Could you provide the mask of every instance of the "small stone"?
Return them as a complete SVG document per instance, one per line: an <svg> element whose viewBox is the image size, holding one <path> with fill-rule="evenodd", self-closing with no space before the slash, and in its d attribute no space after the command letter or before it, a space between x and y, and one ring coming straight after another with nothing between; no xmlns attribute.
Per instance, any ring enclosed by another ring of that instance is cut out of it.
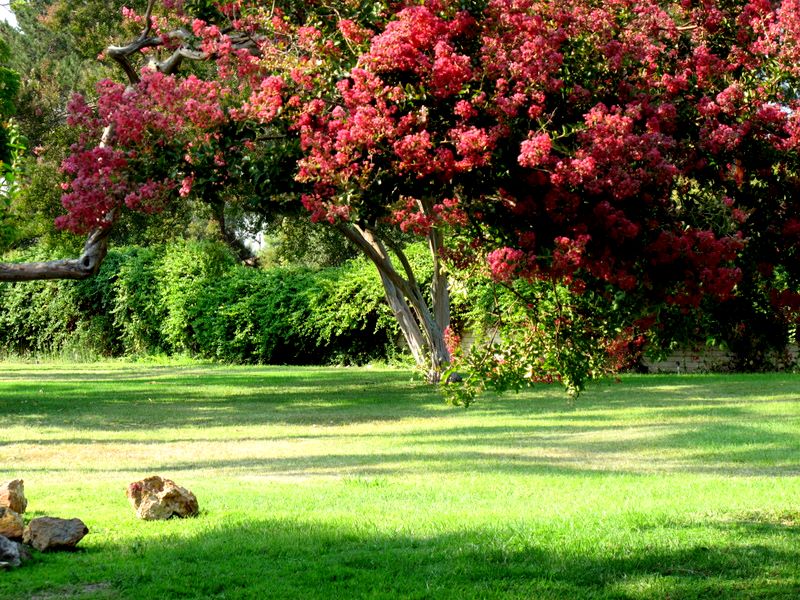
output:
<svg viewBox="0 0 800 600"><path fill-rule="evenodd" d="M197 516L199 509L197 499L192 492L178 485L174 481L157 476L153 476L130 484L127 489L126 494L138 517L144 520L165 520L174 516L181 517Z"/></svg>
<svg viewBox="0 0 800 600"><path fill-rule="evenodd" d="M63 519L51 517L41 517L32 520L24 530L23 542L32 546L40 551L72 550L89 531L85 524L79 518Z"/></svg>
<svg viewBox="0 0 800 600"><path fill-rule="evenodd" d="M446 383L450 384L463 382L463 376L456 372L454 372L449 374L447 378Z"/></svg>
<svg viewBox="0 0 800 600"><path fill-rule="evenodd" d="M32 556L29 547L23 544L24 543L15 542L17 545L21 562L24 563L32 560Z"/></svg>
<svg viewBox="0 0 800 600"><path fill-rule="evenodd" d="M6 569L20 566L22 562L22 557L20 551L21 546L17 543L12 541L4 536L0 535L0 568L4 568Z"/></svg>
<svg viewBox="0 0 800 600"><path fill-rule="evenodd" d="M21 539L23 535L24 525L22 517L16 512L8 508L0 507L0 535L4 536L10 539Z"/></svg>
<svg viewBox="0 0 800 600"><path fill-rule="evenodd" d="M13 480L0 485L0 507L8 508L19 514L24 513L27 507L27 500L24 494L24 489L23 480Z"/></svg>

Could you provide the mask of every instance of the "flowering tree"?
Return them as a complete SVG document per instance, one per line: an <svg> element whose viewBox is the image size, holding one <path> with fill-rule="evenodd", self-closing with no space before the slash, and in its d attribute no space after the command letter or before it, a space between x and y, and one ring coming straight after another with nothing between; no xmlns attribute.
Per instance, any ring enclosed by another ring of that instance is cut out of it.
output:
<svg viewBox="0 0 800 600"><path fill-rule="evenodd" d="M193 195L211 202L238 202L252 210L299 198L313 220L329 223L375 263L412 354L435 381L451 359L445 338L449 323L448 268L480 265L493 280L516 290L522 313L530 309L527 345L538 335L541 303L518 287L548 285L575 306L619 296L636 309L629 325L645 330L663 302L689 310L705 300L727 301L745 284L765 290L776 311L793 320L798 306L798 189L800 2L735 1L513 0L362 3L340 0L305 3L163 1L158 11L152 1L144 15L125 13L143 31L131 44L107 49L129 77L129 84L102 82L96 107L77 97L70 105L70 121L84 133L64 167L69 176L58 226L100 237L122 210L157 212L166 204ZM548 379L570 372L568 385L579 390L587 363L556 359L541 368L524 347L514 357L516 380ZM423 291L401 248L404 234L426 239L434 265L433 288ZM557 301L552 325L571 333L555 337L557 347L570 347L582 321ZM626 340L603 331L594 346L613 349ZM504 370L497 364L481 371L484 379Z"/></svg>

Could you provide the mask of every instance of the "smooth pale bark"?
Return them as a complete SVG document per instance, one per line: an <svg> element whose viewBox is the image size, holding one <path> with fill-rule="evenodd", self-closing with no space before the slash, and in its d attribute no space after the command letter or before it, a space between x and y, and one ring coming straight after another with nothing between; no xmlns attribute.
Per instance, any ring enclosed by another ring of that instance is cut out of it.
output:
<svg viewBox="0 0 800 600"><path fill-rule="evenodd" d="M418 366L426 370L428 382L438 382L444 369L451 360L444 338L444 332L449 324L449 298L446 272L442 270L437 253L432 255L434 266L434 276L431 307L426 301L405 254L399 247L393 247L392 251L402 266L405 278L396 268L383 242L373 230L348 223L341 223L336 226L378 269L385 291L387 301L397 320L405 340ZM435 240L429 242L432 249L441 243L440 233L433 231L429 236Z"/></svg>
<svg viewBox="0 0 800 600"><path fill-rule="evenodd" d="M68 259L43 262L17 263L0 263L0 281L11 282L58 279L85 279L97 273L107 252L110 227L92 231L88 237L81 257L77 259Z"/></svg>

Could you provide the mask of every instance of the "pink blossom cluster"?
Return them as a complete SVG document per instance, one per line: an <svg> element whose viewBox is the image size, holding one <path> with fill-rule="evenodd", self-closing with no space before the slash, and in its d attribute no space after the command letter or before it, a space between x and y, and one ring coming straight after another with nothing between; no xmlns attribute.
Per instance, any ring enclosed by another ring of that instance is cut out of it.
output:
<svg viewBox="0 0 800 600"><path fill-rule="evenodd" d="M446 346L451 356L455 355L459 350L461 346L462 341L462 337L452 328L449 326L444 329L444 337Z"/></svg>
<svg viewBox="0 0 800 600"><path fill-rule="evenodd" d="M371 32L350 19L345 18L338 21L337 26L346 40L353 44L359 45L369 39Z"/></svg>
<svg viewBox="0 0 800 600"><path fill-rule="evenodd" d="M441 202L433 205L433 212L436 216L437 222L441 222L454 227L463 227L467 226L469 219L468 214L458 197L452 197L446 198Z"/></svg>
<svg viewBox="0 0 800 600"><path fill-rule="evenodd" d="M70 178L70 182L63 185L65 192L60 200L68 213L56 219L56 226L77 233L83 233L93 228L102 226L108 222L109 213L128 192L128 183L126 175L127 161L123 152L107 147L96 146L85 150L73 149L73 153L63 162L62 169Z"/></svg>
<svg viewBox="0 0 800 600"><path fill-rule="evenodd" d="M309 212L312 222L324 222L335 223L341 221L348 221L350 216L350 207L345 205L335 203L335 202L318 194L302 194L301 201L305 209Z"/></svg>
<svg viewBox="0 0 800 600"><path fill-rule="evenodd" d="M163 181L156 181L149 179L125 195L123 202L129 209L151 214L159 211L162 207L168 194L172 191L173 185Z"/></svg>
<svg viewBox="0 0 800 600"><path fill-rule="evenodd" d="M113 126L115 138L118 144L125 147L131 147L150 142L157 143L161 140L184 133L189 127L200 131L213 130L226 120L226 116L220 104L222 93L219 82L202 80L192 74L184 79L164 75L156 71L144 71L139 85L130 88L104 79L98 85L98 114L103 123Z"/></svg>
<svg viewBox="0 0 800 600"><path fill-rule="evenodd" d="M401 206L394 210L391 217L391 222L399 226L403 232L411 232L423 236L427 235L435 223L435 217L425 212L417 199L411 198L405 198L401 200Z"/></svg>
<svg viewBox="0 0 800 600"><path fill-rule="evenodd" d="M453 42L474 26L474 20L467 12L458 12L452 20L439 17L431 6L422 5L405 8L399 11L382 32L374 37L365 63L378 73L389 73L399 71L412 73L418 76L435 97L446 98L456 95L474 75L470 57L457 51Z"/></svg>
<svg viewBox="0 0 800 600"><path fill-rule="evenodd" d="M242 103L241 108L231 110L231 116L236 119L253 119L262 123L269 123L277 116L284 104L284 91L286 86L283 78L276 76L270 76L261 80L248 98Z"/></svg>
<svg viewBox="0 0 800 600"><path fill-rule="evenodd" d="M520 165L527 168L535 168L547 164L552 146L552 142L548 133L535 133L531 132L526 140L522 142L518 159Z"/></svg>
<svg viewBox="0 0 800 600"><path fill-rule="evenodd" d="M522 250L507 247L503 247L492 251L487 255L486 259L492 278L496 281L508 281L518 278L522 272L526 271L529 265L527 255Z"/></svg>
<svg viewBox="0 0 800 600"><path fill-rule="evenodd" d="M625 109L598 104L585 114L586 129L579 134L581 148L575 152L575 158L566 158L556 165L554 181L557 185L579 186L592 195L610 195L617 201L637 196L648 188L668 189L681 170L670 160L670 152L676 143L672 137L654 130L653 122L660 118L659 111L632 102Z"/></svg>
<svg viewBox="0 0 800 600"><path fill-rule="evenodd" d="M393 209L389 222L397 226L404 232L411 232L420 236L427 236L435 226L446 225L457 227L463 227L467 225L469 220L468 216L457 197L446 198L440 203L436 203L429 207L418 199L408 197L404 197Z"/></svg>
<svg viewBox="0 0 800 600"><path fill-rule="evenodd" d="M591 236L587 234L580 234L574 237L560 236L554 240L555 244L552 254L551 272L559 276L570 276L577 272L580 268L586 264L586 247L591 240Z"/></svg>
<svg viewBox="0 0 800 600"><path fill-rule="evenodd" d="M79 141L63 164L63 170L71 179L61 200L68 213L57 220L57 227L83 232L104 223L112 209L123 206L142 212L155 212L163 206L168 195L179 186L172 182L148 177L137 182L135 165L152 160L153 153L177 140L189 138L196 140L216 130L227 118L221 104L223 94L220 82L203 80L193 75L181 79L152 71L144 71L137 85L128 87L106 80L98 82L98 99L96 111L80 96L73 97L68 106L68 123L81 131ZM99 145L105 127L111 133L105 137L105 145ZM181 193L188 193L186 184L181 186Z"/></svg>
<svg viewBox="0 0 800 600"><path fill-rule="evenodd" d="M721 300L729 299L742 275L741 270L737 267L729 266L746 245L740 237L719 237L709 230L690 230L678 232L663 231L647 249L652 265L683 266L684 278L679 282L678 291L668 296L667 301L679 304L697 306L705 295Z"/></svg>
<svg viewBox="0 0 800 600"><path fill-rule="evenodd" d="M82 99L71 102L69 120L83 132L67 170L74 179L65 198L70 214L61 221L76 230L92 227L114 205L152 211L167 192L187 196L203 181L196 168L232 169L231 154L264 152L261 140L277 134L300 138L296 177L307 188L301 200L315 221L374 219L423 236L440 227L480 227L474 255L487 254L492 275L503 282L516 277L563 277L578 293L594 280L628 291L638 286L678 304L694 306L705 296L728 298L741 278L736 261L758 242L759 226L775 233L775 248L763 263L794 260L800 250L795 216L800 210L796 155L800 147L800 103L792 94L800 75L800 0L723 2L605 0L491 0L469 12L456 0L426 0L386 5L371 24L353 1L337 5L341 18L301 20L302 14L315 15L315 3L306 12L279 6L267 11L257 2L220 3L235 32L251 35L261 55L234 49L227 29L183 15L180 2L168 2L216 61L217 71L212 80L145 73L133 88L102 82L96 112ZM146 171L146 161L177 147L183 159L170 186ZM110 149L95 149L100 130L110 123L114 131Z"/></svg>

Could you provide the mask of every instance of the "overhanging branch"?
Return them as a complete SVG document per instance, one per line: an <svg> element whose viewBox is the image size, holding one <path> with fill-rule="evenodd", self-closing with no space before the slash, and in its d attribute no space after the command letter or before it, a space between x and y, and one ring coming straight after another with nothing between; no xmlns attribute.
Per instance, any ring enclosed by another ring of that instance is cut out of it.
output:
<svg viewBox="0 0 800 600"><path fill-rule="evenodd" d="M45 279L85 279L97 273L108 249L108 239L117 213L113 208L105 219L105 223L89 233L81 256L77 259L67 259L43 262L15 263L0 263L0 281L11 282ZM212 59L213 55L193 49L190 45L194 37L188 30L181 28L162 35L153 35L152 11L156 0L150 0L147 5L144 30L135 40L125 45L108 47L105 53L118 63L132 86L140 82L139 74L131 62L131 57L149 48L178 46L165 61L149 60L148 67L166 74L174 73L183 60L202 61ZM255 56L261 54L257 39L247 33L232 31L224 33L230 39L234 49L245 49ZM100 145L104 146L110 141L112 130L109 125L104 132Z"/></svg>
<svg viewBox="0 0 800 600"><path fill-rule="evenodd" d="M42 262L18 263L0 263L0 282L13 282L39 280L66 279L85 279L97 273L108 250L108 237L112 228L94 229L87 238L82 255L77 259L67 259Z"/></svg>

